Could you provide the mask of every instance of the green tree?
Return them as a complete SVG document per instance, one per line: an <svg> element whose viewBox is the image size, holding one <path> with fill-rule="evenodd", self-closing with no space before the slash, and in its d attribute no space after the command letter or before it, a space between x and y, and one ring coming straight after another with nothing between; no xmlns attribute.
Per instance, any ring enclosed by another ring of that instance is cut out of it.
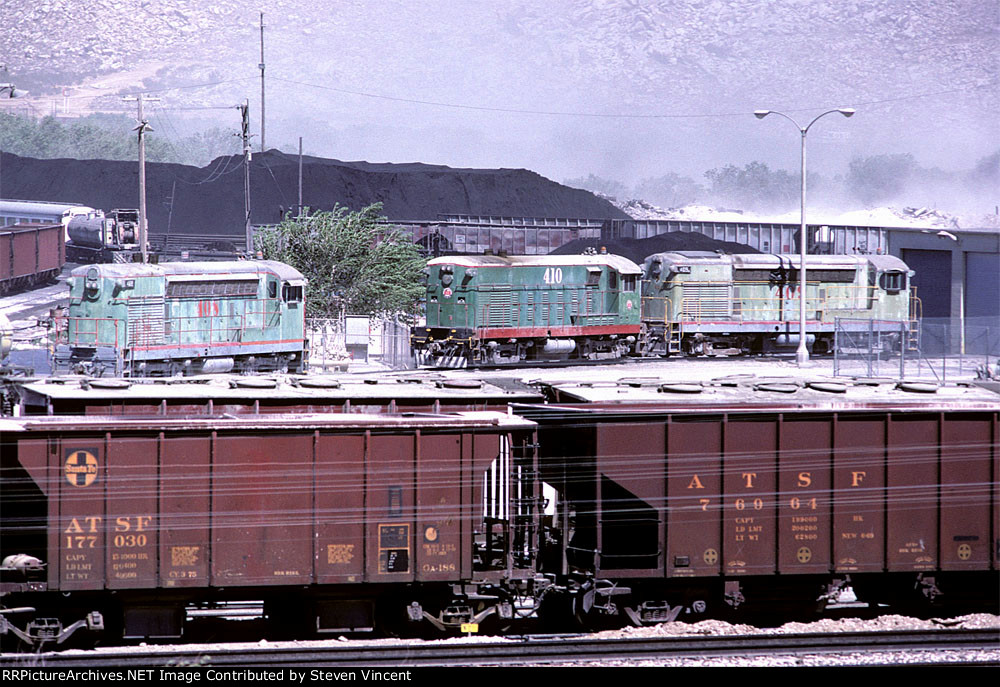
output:
<svg viewBox="0 0 1000 687"><path fill-rule="evenodd" d="M847 185L850 192L859 200L868 205L891 200L902 192L918 169L917 163L911 154L886 154L863 157L857 156L851 160L847 177Z"/></svg>
<svg viewBox="0 0 1000 687"><path fill-rule="evenodd" d="M127 116L94 114L66 125L54 117L46 117L36 120L22 116L0 113L0 150L27 157L120 160L137 160L138 148L134 119ZM165 132L156 132L146 138L146 157L148 162L167 162L201 166L220 156L240 153L241 146L233 131L218 127L184 137L168 138Z"/></svg>
<svg viewBox="0 0 1000 687"><path fill-rule="evenodd" d="M660 177L645 178L637 184L633 193L634 196L663 207L676 207L696 202L704 196L705 190L691 178L670 172Z"/></svg>
<svg viewBox="0 0 1000 687"><path fill-rule="evenodd" d="M626 199L629 192L627 187L622 183L617 181L596 176L592 173L586 177L582 177L569 179L564 180L564 185L574 188L582 189L612 197L619 199Z"/></svg>
<svg viewBox="0 0 1000 687"><path fill-rule="evenodd" d="M731 165L706 171L705 176L711 183L711 193L716 202L734 205L740 209L761 210L783 210L793 207L799 196L800 179L783 170L772 171L765 163L754 161L741 168Z"/></svg>
<svg viewBox="0 0 1000 687"><path fill-rule="evenodd" d="M1000 148L991 154L983 157L978 160L970 176L971 180L975 183L980 184L987 188L991 188L995 189L1000 183Z"/></svg>
<svg viewBox="0 0 1000 687"><path fill-rule="evenodd" d="M255 238L255 247L265 258L281 261L298 269L309 280L306 295L307 315L311 317L335 317L345 308L348 313L393 315L398 313L415 314L424 291L421 277L425 262L409 235L398 228L383 223L382 205L377 203L353 213L338 205L330 212L321 212L310 216L288 217L274 227L260 230Z"/></svg>

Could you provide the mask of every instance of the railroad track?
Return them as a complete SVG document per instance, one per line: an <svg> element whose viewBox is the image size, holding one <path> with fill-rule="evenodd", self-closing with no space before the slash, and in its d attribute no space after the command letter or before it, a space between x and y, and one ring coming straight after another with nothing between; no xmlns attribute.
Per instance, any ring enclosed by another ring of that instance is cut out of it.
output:
<svg viewBox="0 0 1000 687"><path fill-rule="evenodd" d="M91 668L170 666L174 668L195 667L222 669L237 667L279 668L358 666L370 667L495 666L563 665L586 662L657 661L668 659L701 659L725 657L766 657L813 654L858 654L930 651L992 651L992 657L982 661L962 661L963 665L1000 666L1000 634L998 630L937 629L933 630L704 636L677 636L642 638L595 638L591 636L526 636L483 641L424 642L391 640L380 642L305 642L279 646L250 645L119 648L80 652L1 655L0 662L4 667ZM906 665L914 665L912 654Z"/></svg>

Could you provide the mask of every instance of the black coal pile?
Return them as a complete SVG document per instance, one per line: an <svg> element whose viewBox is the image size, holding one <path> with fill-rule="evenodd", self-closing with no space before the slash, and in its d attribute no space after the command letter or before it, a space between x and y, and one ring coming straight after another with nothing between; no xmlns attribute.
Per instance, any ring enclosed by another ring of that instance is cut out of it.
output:
<svg viewBox="0 0 1000 687"><path fill-rule="evenodd" d="M456 214L575 218L629 218L625 213L587 191L569 188L525 169L466 169L420 164L382 164L304 157L302 204L314 210L332 210L337 203L354 211L376 202L383 202L383 212L391 220L435 220L441 214ZM146 163L147 213L151 234L192 233L211 235L242 235L245 230L244 209L244 175L241 156L220 157L204 168L162 163ZM3 193L6 198L70 202L106 210L138 206L138 164L133 162L63 159L32 159L3 153ZM251 168L251 221L255 224L275 223L298 203L298 157L274 150L253 156Z"/></svg>
<svg viewBox="0 0 1000 687"><path fill-rule="evenodd" d="M620 238L607 240L595 239L576 239L554 250L549 254L560 255L568 255L581 254L590 249L600 252L603 247L608 253L626 257L641 266L646 257L653 254L672 251L710 251L731 254L760 252L745 244L717 240L700 233L688 232L671 232L643 239Z"/></svg>

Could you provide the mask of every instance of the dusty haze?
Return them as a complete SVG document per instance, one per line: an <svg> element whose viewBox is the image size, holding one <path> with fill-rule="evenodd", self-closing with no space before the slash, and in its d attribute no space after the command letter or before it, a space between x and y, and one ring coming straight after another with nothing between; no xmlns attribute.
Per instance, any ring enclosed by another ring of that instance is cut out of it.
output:
<svg viewBox="0 0 1000 687"><path fill-rule="evenodd" d="M703 182L706 169L761 160L773 168L799 172L799 136L791 123L773 116L759 122L751 113L758 108L781 110L803 123L827 109L848 105L859 111L851 120L829 115L809 133L809 170L830 177L845 173L852 156L911 153L922 167L955 172L968 169L998 148L998 13L996 1L796 0L672 1L585 0L523 1L267 1L258 3L218 0L208 5L188 0L5 0L0 35L0 79L33 91L28 99L8 102L36 114L94 109L135 112L121 103L120 94L146 91L163 99L148 109L157 135L171 137L204 126L239 126L233 104L249 98L256 146L260 144L259 11L265 12L266 145L293 152L301 135L308 153L337 159L442 164L459 167L528 168L557 181L594 174L630 184L674 171ZM999 194L945 192L931 185L899 200L961 211L992 212Z"/></svg>

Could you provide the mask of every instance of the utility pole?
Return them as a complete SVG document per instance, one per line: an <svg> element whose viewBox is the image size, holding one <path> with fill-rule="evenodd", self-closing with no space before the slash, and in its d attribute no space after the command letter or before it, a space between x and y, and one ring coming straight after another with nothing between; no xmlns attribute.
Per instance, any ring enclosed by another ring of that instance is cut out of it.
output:
<svg viewBox="0 0 1000 687"><path fill-rule="evenodd" d="M300 135L299 140L298 174L298 207L297 214L300 218L302 215L302 187L303 183L302 174L303 155L302 146L302 138Z"/></svg>
<svg viewBox="0 0 1000 687"><path fill-rule="evenodd" d="M138 106L138 125L133 130L138 132L139 182L139 238L142 260L143 264L148 262L148 251L147 246L148 230L146 212L145 156L144 134L148 131L153 131L144 117L143 107L144 101L143 93L135 97L127 96L122 99L127 102L136 101ZM147 98L151 102L158 102L160 98Z"/></svg>
<svg viewBox="0 0 1000 687"><path fill-rule="evenodd" d="M249 123L249 109L248 100L244 100L243 104L236 106L241 111L242 121L242 132L241 136L243 144L244 162L245 173L244 178L245 208L245 226L246 254L251 257L254 255L253 238L251 223L250 196L250 164L252 157L250 144Z"/></svg>
<svg viewBox="0 0 1000 687"><path fill-rule="evenodd" d="M264 32L263 13L261 10L260 15L260 60L259 67L261 75L261 152L266 151L265 144L265 83L264 79L265 75L264 50Z"/></svg>

